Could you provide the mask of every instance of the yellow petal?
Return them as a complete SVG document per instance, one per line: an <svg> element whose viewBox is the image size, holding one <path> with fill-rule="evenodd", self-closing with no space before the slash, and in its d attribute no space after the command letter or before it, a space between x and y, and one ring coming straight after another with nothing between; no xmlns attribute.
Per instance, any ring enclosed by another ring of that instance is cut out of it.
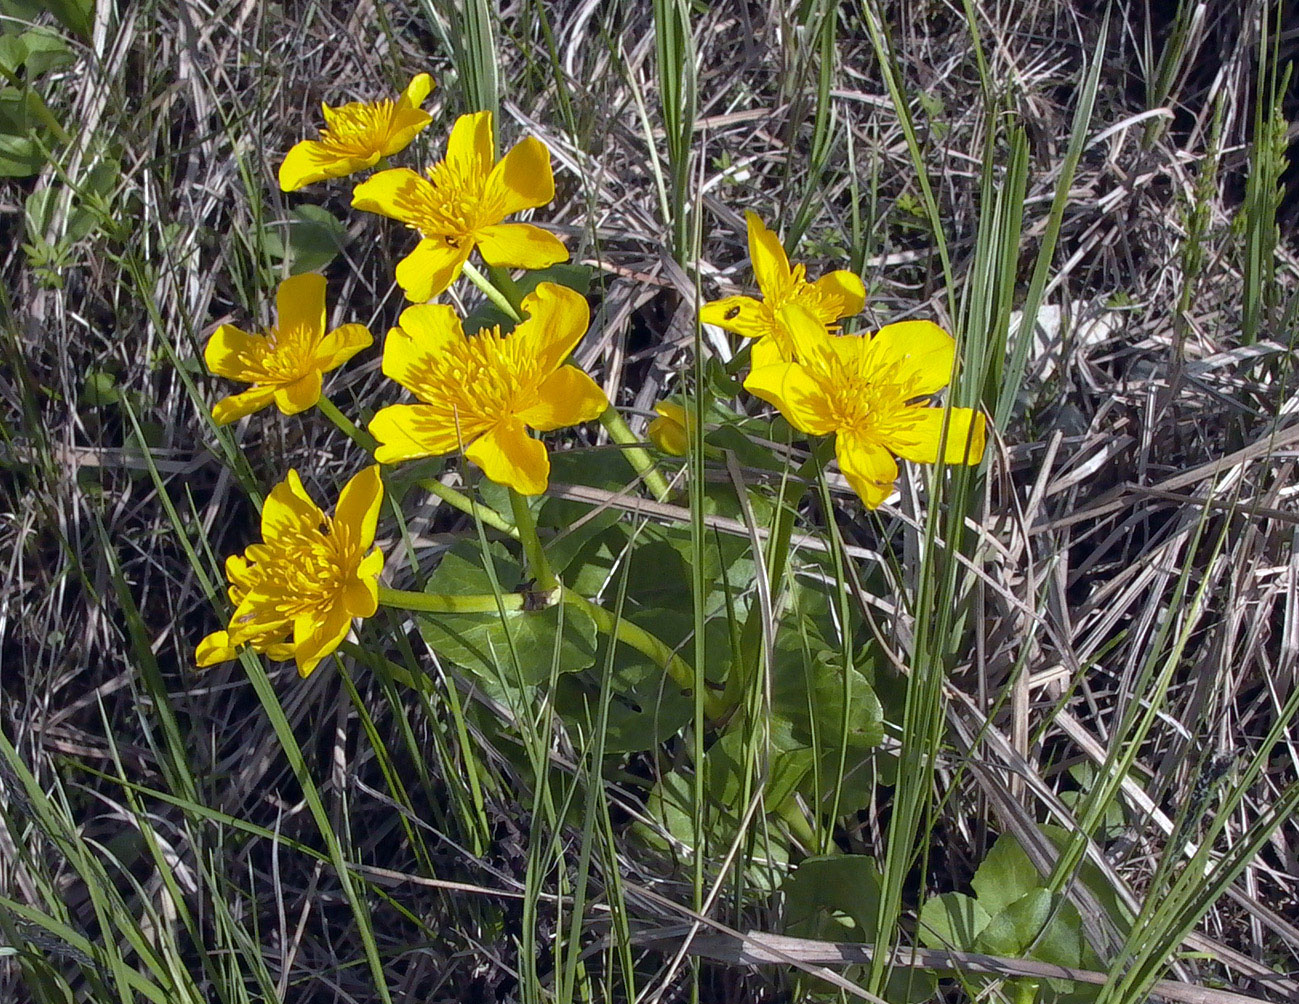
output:
<svg viewBox="0 0 1299 1004"><path fill-rule="evenodd" d="M334 652L350 630L352 621L344 604L337 603L321 616L318 612L296 619L294 626L294 638L293 642L294 656L300 676L306 678L323 659Z"/></svg>
<svg viewBox="0 0 1299 1004"><path fill-rule="evenodd" d="M647 428L647 438L662 452L675 456L684 456L688 453L689 445L688 424L689 418L685 409L680 405L670 401L660 401L655 404L654 409L659 416L650 422Z"/></svg>
<svg viewBox="0 0 1299 1004"><path fill-rule="evenodd" d="M397 327L390 330L385 341L382 363L382 373L419 396L427 385L427 360L450 350L452 346L465 339L459 318L452 306L441 304L422 304L409 307L401 313Z"/></svg>
<svg viewBox="0 0 1299 1004"><path fill-rule="evenodd" d="M891 494L899 471L896 462L883 446L860 433L845 431L836 436L836 456L842 473L869 509L878 508Z"/></svg>
<svg viewBox="0 0 1299 1004"><path fill-rule="evenodd" d="M295 415L314 407L320 399L322 387L322 375L319 369L312 369L294 381L276 388L273 395L277 406L284 415Z"/></svg>
<svg viewBox="0 0 1299 1004"><path fill-rule="evenodd" d="M542 494L547 486L550 465L545 447L540 441L529 437L523 424L518 419L509 419L498 424L478 438L465 449L465 456L479 467L490 480L526 495Z"/></svg>
<svg viewBox="0 0 1299 1004"><path fill-rule="evenodd" d="M819 384L812 379L801 365L794 363L779 363L752 370L744 383L745 389L754 395L776 406L794 428L812 435L824 435L836 430L836 422L831 409L830 401Z"/></svg>
<svg viewBox="0 0 1299 1004"><path fill-rule="evenodd" d="M384 554L376 547L365 556L358 565L355 575L360 580L376 580L384 567Z"/></svg>
<svg viewBox="0 0 1299 1004"><path fill-rule="evenodd" d="M222 325L209 337L204 354L205 362L209 371L216 375L245 382L254 382L265 374L256 362L266 350L266 340L263 336L248 333L232 325Z"/></svg>
<svg viewBox="0 0 1299 1004"><path fill-rule="evenodd" d="M212 416L217 425L222 426L230 424L269 405L275 399L275 388L271 386L256 386L244 392L227 397L217 402L212 408Z"/></svg>
<svg viewBox="0 0 1299 1004"><path fill-rule="evenodd" d="M841 305L834 319L855 315L863 309L865 302L865 290L863 282L859 276L847 270L838 270L824 276L813 284L824 297L837 299Z"/></svg>
<svg viewBox="0 0 1299 1004"><path fill-rule="evenodd" d="M711 324L745 337L759 338L770 333L774 323L771 311L758 300L745 296L731 296L703 304L700 309L700 323Z"/></svg>
<svg viewBox="0 0 1299 1004"><path fill-rule="evenodd" d="M340 494L335 511L334 525L341 529L358 558L373 543L379 511L383 497L383 487L379 465L375 464L364 469L351 478Z"/></svg>
<svg viewBox="0 0 1299 1004"><path fill-rule="evenodd" d="M196 649L195 658L196 665L201 668L232 660L236 657L235 649L230 643L227 631L221 630L208 635L200 641Z"/></svg>
<svg viewBox="0 0 1299 1004"><path fill-rule="evenodd" d="M750 358L751 369L757 369L770 365L775 365L786 362L792 362L792 347L788 334L782 330L780 336L772 335L758 339L753 345Z"/></svg>
<svg viewBox="0 0 1299 1004"><path fill-rule="evenodd" d="M289 150L279 168L278 179L282 191L289 192L299 190L307 185L318 181L346 176L371 166L378 161L378 152L368 159L341 155L318 141L304 139Z"/></svg>
<svg viewBox="0 0 1299 1004"><path fill-rule="evenodd" d="M412 459L431 456L445 456L459 451L463 442L468 443L479 430L460 430L453 421L447 421L445 412L428 405L410 405L400 404L382 408L369 423L368 429L379 443L374 459L383 464L393 464Z"/></svg>
<svg viewBox="0 0 1299 1004"><path fill-rule="evenodd" d="M405 148L413 139L418 134L432 123L432 115L418 107L414 108L398 108L394 110L388 129L389 135L381 151L383 157L387 157Z"/></svg>
<svg viewBox="0 0 1299 1004"><path fill-rule="evenodd" d="M399 262L395 271L396 281L410 301L423 302L445 291L459 276L472 248L472 243L467 239L460 240L455 248L451 246L444 240L421 239L412 252Z"/></svg>
<svg viewBox="0 0 1299 1004"><path fill-rule="evenodd" d="M432 116L416 107L415 109L398 109L394 111L387 135L382 147L376 154L376 161L379 156L389 157L405 149L419 132L426 128L432 122Z"/></svg>
<svg viewBox="0 0 1299 1004"><path fill-rule="evenodd" d="M823 368L822 360L837 349L859 353L866 343L859 338L850 344L850 340L831 336L825 326L815 315L802 304L793 301L777 310L777 316L789 338L796 358L814 368Z"/></svg>
<svg viewBox="0 0 1299 1004"><path fill-rule="evenodd" d="M749 211L746 215L750 256L757 283L765 299L779 298L790 284L791 272L787 256L776 234L765 226L756 213Z"/></svg>
<svg viewBox="0 0 1299 1004"><path fill-rule="evenodd" d="M319 338L325 333L326 319L325 301L326 281L322 275L315 273L305 273L285 279L279 286L276 295L277 316L276 325L279 331L304 330Z"/></svg>
<svg viewBox="0 0 1299 1004"><path fill-rule="evenodd" d="M367 618L373 616L377 609L377 581L373 579L355 579L348 582L344 587L342 591L341 601L347 612L353 618Z"/></svg>
<svg viewBox="0 0 1299 1004"><path fill-rule="evenodd" d="M261 517L262 538L266 541L273 541L285 535L297 534L320 527L324 521L324 514L307 493L296 470L290 469L285 480L275 485L264 501Z"/></svg>
<svg viewBox="0 0 1299 1004"><path fill-rule="evenodd" d="M491 111L481 111L459 117L453 126L447 145L446 162L458 176L483 183L492 170L495 160L492 117Z"/></svg>
<svg viewBox="0 0 1299 1004"><path fill-rule="evenodd" d="M935 394L949 384L955 353L955 341L942 328L930 321L906 321L887 325L879 330L870 341L868 365L882 368L897 365L897 380L909 383L908 390L911 396Z"/></svg>
<svg viewBox="0 0 1299 1004"><path fill-rule="evenodd" d="M405 168L398 168L378 172L354 188L352 203L353 208L378 214L407 223L415 223L418 207L428 200L432 193L431 183L425 178L413 171Z"/></svg>
<svg viewBox="0 0 1299 1004"><path fill-rule="evenodd" d="M336 368L373 343L373 339L368 329L363 324L354 323L344 325L326 334L315 351L315 366L322 372L327 372Z"/></svg>
<svg viewBox="0 0 1299 1004"><path fill-rule="evenodd" d="M546 374L556 369L568 356L586 332L589 325L589 307L584 297L573 289L549 282L541 282L536 289L524 297L521 306L526 318L518 324L511 338L520 340L519 347L522 352L536 359L536 372Z"/></svg>
<svg viewBox="0 0 1299 1004"><path fill-rule="evenodd" d="M554 184L549 152L545 144L535 137L526 137L513 147L491 171L485 187L484 200L497 209L500 218L522 210L547 204L554 199Z"/></svg>
<svg viewBox="0 0 1299 1004"><path fill-rule="evenodd" d="M943 461L949 464L978 464L982 459L986 443L985 416L968 408L915 407L905 408L906 415L892 424L897 427L888 429L885 441L889 449L904 459L922 463L937 463L945 416L949 415Z"/></svg>
<svg viewBox="0 0 1299 1004"><path fill-rule="evenodd" d="M517 418L533 429L544 432L575 425L598 418L609 406L607 396L589 375L573 366L562 366L543 380L538 389L539 402L517 413Z"/></svg>
<svg viewBox="0 0 1299 1004"><path fill-rule="evenodd" d="M434 80L427 72L414 75L398 100L398 109L414 109L420 106L434 87Z"/></svg>
<svg viewBox="0 0 1299 1004"><path fill-rule="evenodd" d="M533 225L524 223L504 223L480 228L476 231L479 252L488 264L501 267L511 267L537 270L567 260L569 256L566 248L560 240L552 234Z"/></svg>

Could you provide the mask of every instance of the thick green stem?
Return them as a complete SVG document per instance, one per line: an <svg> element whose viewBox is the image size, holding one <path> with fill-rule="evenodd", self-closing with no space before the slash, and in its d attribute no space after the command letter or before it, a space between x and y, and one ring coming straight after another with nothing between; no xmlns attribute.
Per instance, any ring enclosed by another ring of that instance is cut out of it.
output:
<svg viewBox="0 0 1299 1004"><path fill-rule="evenodd" d="M622 451L636 472L642 476L648 488L661 503L671 498L671 490L666 480L647 451L640 445L640 441L631 431L619 412L611 404L599 418L613 441L625 447Z"/></svg>
<svg viewBox="0 0 1299 1004"><path fill-rule="evenodd" d="M417 485L458 510L479 520L485 525L517 539L519 534L516 528L492 508L484 504L476 503L467 495L432 478L417 480Z"/></svg>
<svg viewBox="0 0 1299 1004"><path fill-rule="evenodd" d="M322 394L317 405L320 411L340 430L362 449L372 456L377 446L377 441L366 432L362 430L343 414L332 402L329 398Z"/></svg>
<svg viewBox="0 0 1299 1004"><path fill-rule="evenodd" d="M466 261L463 266L463 273L504 313L518 323L522 319L522 315L502 292L472 264Z"/></svg>
<svg viewBox="0 0 1299 1004"><path fill-rule="evenodd" d="M811 825L799 805L795 796L791 794L775 807L774 812L786 823L791 833L809 852L816 853L821 849L821 843ZM830 853L837 853L837 849L832 842Z"/></svg>
<svg viewBox="0 0 1299 1004"><path fill-rule="evenodd" d="M519 316L523 316L522 302L523 294L518 284L511 275L508 269L500 266L488 265L488 274L492 283L497 289L509 302Z"/></svg>
<svg viewBox="0 0 1299 1004"><path fill-rule="evenodd" d="M528 567L536 583L536 592L545 596L553 594L559 585L558 580L546 557L538 536L535 523L526 498L511 487L509 493L519 540L522 544L526 556Z"/></svg>
<svg viewBox="0 0 1299 1004"><path fill-rule="evenodd" d="M518 611L523 609L527 598L525 594L517 593L457 595L427 593L393 589L381 586L378 590L378 601L381 605L398 609L436 614L495 613L502 609L509 611Z"/></svg>
<svg viewBox="0 0 1299 1004"><path fill-rule="evenodd" d="M695 670L661 640L625 618L617 618L609 611L566 587L561 587L561 602L583 610L592 618L598 630L630 646L660 665L680 688L687 693L693 691L695 684ZM725 708L717 695L705 691L704 698L705 715L715 722L724 716Z"/></svg>

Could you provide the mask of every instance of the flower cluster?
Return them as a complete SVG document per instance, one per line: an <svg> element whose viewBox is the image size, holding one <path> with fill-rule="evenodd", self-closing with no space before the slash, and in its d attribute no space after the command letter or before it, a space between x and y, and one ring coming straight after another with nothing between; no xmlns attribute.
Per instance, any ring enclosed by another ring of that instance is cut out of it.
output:
<svg viewBox="0 0 1299 1004"><path fill-rule="evenodd" d="M930 321L888 324L871 337L840 334L837 322L863 308L866 294L859 276L839 270L809 284L803 264L792 266L775 234L751 211L747 216L751 262L763 300L735 295L703 304L699 319L756 340L744 386L750 393L776 406L792 427L813 436L834 435L836 456L842 473L867 508L876 508L889 497L899 472L893 455L916 462L960 464L978 464L984 455L985 417L969 408L931 407L932 397L946 387L953 373L956 346L952 337Z"/></svg>
<svg viewBox="0 0 1299 1004"><path fill-rule="evenodd" d="M381 408L369 424L379 465L460 452L491 479L527 496L546 491L550 466L545 446L528 431L546 432L592 420L609 408L605 394L588 375L565 361L589 326L589 308L581 293L543 281L519 303L522 318L510 333L494 328L467 335L452 306L419 302L405 310L384 344L382 371L419 400ZM201 667L229 659L244 645L275 660L294 659L304 677L342 642L353 621L375 613L383 555L372 546L383 491L378 464L357 475L344 489L332 520L311 501L294 470L266 499L262 521L263 542L227 559L228 594L235 609L227 628L203 639L195 656ZM421 174L406 168L386 168L355 186L352 206L396 219L419 232L420 241L395 269L395 279L410 300L425 301L443 292L462 274L475 247L488 265L538 269L566 260L569 252L555 236L530 223L506 222L506 216L551 202L555 190L547 147L527 136L497 161L491 112L460 116L451 130L444 159ZM276 324L257 335L223 324L209 338L204 357L212 374L251 385L249 389L222 399L211 410L218 425L231 423L273 403L287 416L321 405L336 421L347 422L322 393L324 375L373 343L367 327L353 322L327 331L324 276L305 274L288 278L278 288ZM433 119L419 107L434 86L428 74L418 74L397 100L324 107L325 127L317 138L295 144L279 168L280 186L286 191L364 171L404 149Z"/></svg>
<svg viewBox="0 0 1299 1004"><path fill-rule="evenodd" d="M547 491L551 460L537 435L602 418L650 489L662 500L671 490L593 379L567 360L590 325L587 299L572 289L534 276L528 295L511 298L512 280L495 287L469 261L474 250L492 268L545 269L569 258L563 242L539 226L506 218L553 201L555 190L549 151L539 139L526 136L498 160L490 111L460 116L450 131L444 158L422 172L386 164L433 121L421 107L434 83L419 73L395 100L324 107L325 128L290 149L278 173L283 190L379 168L352 190L352 207L399 221L418 234L418 242L394 268L394 279L409 301L383 345L382 372L416 400L377 408L365 435L323 394L323 376L373 344L362 323L327 326L325 277L308 273L287 278L277 289L275 325L255 334L224 323L210 336L204 356L211 373L250 386L215 403L211 414L218 426L233 423L272 403L289 416L317 406L375 460L345 485L332 518L314 503L294 470L270 492L262 512L262 541L227 559L228 594L234 610L226 628L202 639L195 660L202 666L233 658L242 645L273 659L294 660L304 677L341 644L356 619L373 616L380 601L384 554L373 544L384 490L379 466L459 454L511 493L518 536L542 594L560 595L522 498ZM832 436L839 469L869 509L885 502L899 474L895 457L922 463L976 464L985 452L984 416L971 409L933 404L954 373L957 346L950 336L928 320L889 324L870 336L842 333L841 322L863 309L866 291L858 275L839 269L810 282L803 264L791 264L776 234L753 212L747 214L749 252L761 298L731 295L702 305L699 320L753 340L744 387L807 436ZM453 305L430 302L463 275L481 286L516 323L467 333ZM665 454L686 455L695 434L693 414L676 402L662 401L646 435ZM646 651L672 653L633 634Z"/></svg>
<svg viewBox="0 0 1299 1004"><path fill-rule="evenodd" d="M333 517L327 517L306 492L296 470L273 489L263 505L261 526L263 543L250 545L242 556L232 554L226 561L229 597L235 608L227 629L206 636L197 647L196 660L200 667L235 658L237 648L245 644L275 660L295 659L300 674L305 677L344 640L355 618L371 617L377 609L378 576L384 565L383 553L373 545L383 489L378 466L371 466L353 477L343 489Z"/></svg>

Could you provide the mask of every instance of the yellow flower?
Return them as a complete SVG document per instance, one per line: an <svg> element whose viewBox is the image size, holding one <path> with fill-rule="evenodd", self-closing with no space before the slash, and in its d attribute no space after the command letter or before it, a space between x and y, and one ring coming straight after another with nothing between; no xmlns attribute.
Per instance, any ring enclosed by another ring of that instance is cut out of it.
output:
<svg viewBox="0 0 1299 1004"><path fill-rule="evenodd" d="M889 324L871 337L831 335L811 312L799 304L783 306L779 316L792 337L798 362L778 361L753 369L744 383L748 391L776 406L793 427L811 435L835 434L836 455L842 473L869 509L877 507L888 497L899 470L892 454L914 462L936 463L941 440L946 423L945 463L978 464L985 449L985 416L969 408L929 407L924 401L944 388L949 381L955 352L954 340L935 324L923 320Z"/></svg>
<svg viewBox="0 0 1299 1004"><path fill-rule="evenodd" d="M655 403L654 409L659 417L650 422L647 429L647 435L651 442L663 452L675 456L685 456L688 452L690 433L693 424L690 415L683 406L671 401L666 400Z"/></svg>
<svg viewBox="0 0 1299 1004"><path fill-rule="evenodd" d="M352 207L397 219L420 233L421 239L413 251L396 266L396 280L411 301L425 301L444 291L457 278L475 245L488 265L538 270L568 259L568 251L555 236L531 224L502 222L507 215L549 203L555 195L548 149L540 140L530 136L517 143L502 160L496 162L490 111L459 117L448 140L446 159L428 168L427 177L405 168L379 172L355 188Z"/></svg>
<svg viewBox="0 0 1299 1004"><path fill-rule="evenodd" d="M368 329L362 324L346 324L326 334L325 291L327 282L322 275L307 273L286 279L277 289L277 325L262 334L250 334L230 325L222 325L213 333L205 349L206 366L213 374L253 385L251 389L222 399L213 407L212 416L219 425L225 425L254 412L274 401L284 415L297 414L314 406L321 396L322 374L336 368L373 342Z"/></svg>
<svg viewBox="0 0 1299 1004"><path fill-rule="evenodd" d="M206 636L197 647L196 662L201 667L236 658L236 649L245 644L275 660L295 659L300 675L305 677L344 640L355 618L371 617L377 608L378 580L385 559L373 543L383 488L377 464L358 473L342 490L334 517L325 516L306 492L295 470L268 495L262 511L262 543L248 546L243 556L231 555L225 563L230 597L236 608L227 629Z"/></svg>
<svg viewBox="0 0 1299 1004"><path fill-rule="evenodd" d="M527 317L507 336L494 327L467 337L452 307L444 305L419 305L406 308L384 345L383 371L424 403L383 407L368 426L380 444L374 458L384 464L420 457L446 455L460 450L493 481L530 496L546 491L550 465L544 444L528 435L527 428L545 432L595 419L609 406L605 393L585 372L563 362L588 328L589 310L584 297L569 288L542 282L521 303Z"/></svg>
<svg viewBox="0 0 1299 1004"><path fill-rule="evenodd" d="M807 282L805 265L791 266L777 235L767 228L756 214L750 211L746 215L751 263L763 300L745 296L731 296L703 304L699 320L760 341L754 347L753 366L792 358L789 337L779 319L779 309L790 302L802 305L826 328L841 318L861 312L865 301L865 287L857 274L844 270L831 272L813 283Z"/></svg>
<svg viewBox="0 0 1299 1004"><path fill-rule="evenodd" d="M294 191L319 180L342 177L373 167L380 159L401 152L431 121L431 116L419 107L432 89L433 81L427 73L415 75L397 102L388 99L373 103L351 102L335 108L322 104L326 124L317 140L303 140L290 149L279 169L279 183L282 191Z"/></svg>

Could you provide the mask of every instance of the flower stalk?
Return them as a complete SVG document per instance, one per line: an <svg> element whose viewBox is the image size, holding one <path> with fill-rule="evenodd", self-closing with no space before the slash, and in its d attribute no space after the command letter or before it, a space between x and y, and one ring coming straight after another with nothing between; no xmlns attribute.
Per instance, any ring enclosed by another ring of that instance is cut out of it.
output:
<svg viewBox="0 0 1299 1004"><path fill-rule="evenodd" d="M658 501L665 502L671 497L671 490L666 480L647 451L640 445L640 441L631 430L615 407L611 404L600 416L600 420L614 442L624 447L623 452L635 471L642 477L649 489Z"/></svg>
<svg viewBox="0 0 1299 1004"><path fill-rule="evenodd" d="M524 549L528 569L536 583L536 592L547 598L551 597L559 587L559 582L546 556L537 533L536 524L525 497L511 487L509 493L518 537Z"/></svg>
<svg viewBox="0 0 1299 1004"><path fill-rule="evenodd" d="M471 263L467 261L462 266L463 274L501 311L517 323L523 320L520 310L512 303L500 289L496 286Z"/></svg>
<svg viewBox="0 0 1299 1004"><path fill-rule="evenodd" d="M568 588L561 586L561 601L588 614L601 632L635 649L658 664L685 693L691 693L695 687L696 676L694 668L661 640L625 618L617 618L609 611ZM706 691L703 696L705 716L711 721L718 721L724 718L729 710L719 695Z"/></svg>
<svg viewBox="0 0 1299 1004"><path fill-rule="evenodd" d="M366 453L372 456L377 444L374 439L349 419L334 405L330 399L322 394L317 404L320 411L332 423Z"/></svg>
<svg viewBox="0 0 1299 1004"><path fill-rule="evenodd" d="M394 589L380 586L378 592L379 605L397 609L430 614L462 614L495 613L501 610L510 611L523 611L527 598L525 594L519 593L453 595L428 593Z"/></svg>

